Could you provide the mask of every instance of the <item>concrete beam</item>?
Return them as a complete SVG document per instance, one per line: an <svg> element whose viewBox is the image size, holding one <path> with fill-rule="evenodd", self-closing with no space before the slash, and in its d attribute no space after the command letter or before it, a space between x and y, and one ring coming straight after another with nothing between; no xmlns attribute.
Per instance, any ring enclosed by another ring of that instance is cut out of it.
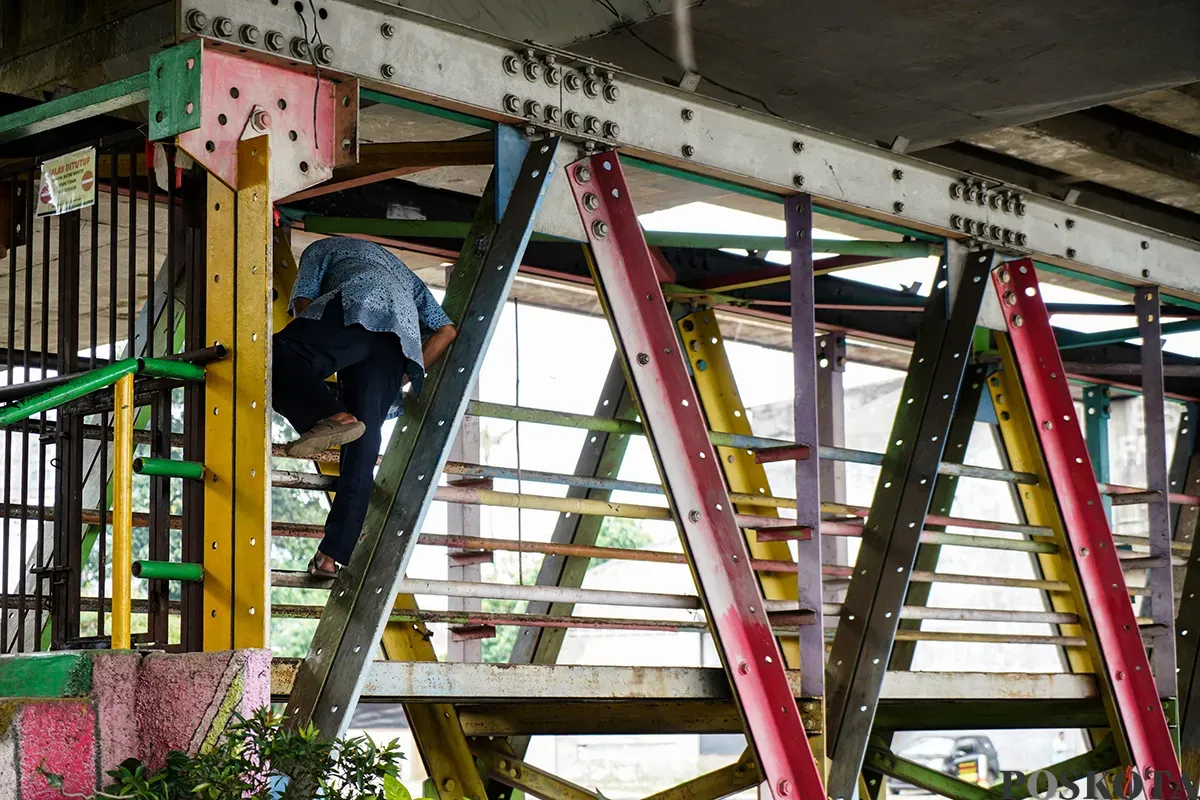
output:
<svg viewBox="0 0 1200 800"><path fill-rule="evenodd" d="M1108 103L1113 107L1196 136L1200 136L1200 82L1143 94Z"/></svg>
<svg viewBox="0 0 1200 800"><path fill-rule="evenodd" d="M967 142L1090 181L1103 184L1194 212L1200 212L1200 157L1194 147L1147 130L1129 115L1094 110L1065 115L1017 127L1003 128L970 137Z"/></svg>
<svg viewBox="0 0 1200 800"><path fill-rule="evenodd" d="M371 665L362 694L362 702L556 702L572 700L618 700L650 703L683 700L728 700L731 694L724 671L716 668L530 665L448 662L375 662ZM1078 700L1098 697L1093 675L1004 673L918 672L888 672L881 697L890 700L1015 700L1019 699ZM273 659L271 696L288 696L299 661L295 659ZM789 671L788 678L794 692L799 693L799 671Z"/></svg>

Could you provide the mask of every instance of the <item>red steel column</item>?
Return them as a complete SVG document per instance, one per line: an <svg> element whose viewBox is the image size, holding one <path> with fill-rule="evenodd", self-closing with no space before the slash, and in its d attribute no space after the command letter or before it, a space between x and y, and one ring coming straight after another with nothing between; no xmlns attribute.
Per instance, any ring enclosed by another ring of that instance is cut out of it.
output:
<svg viewBox="0 0 1200 800"><path fill-rule="evenodd" d="M751 744L774 798L823 799L824 791L751 566L744 536L737 526L725 484L656 274L616 154L607 152L572 164L568 176L591 245L593 277L623 358L683 543Z"/></svg>
<svg viewBox="0 0 1200 800"><path fill-rule="evenodd" d="M1010 262L993 272L993 282L998 293L1062 517L1086 603L1090 610L1100 651L1114 691L1117 712L1137 767L1180 776L1180 766L1128 593L1058 349L1031 259ZM1179 782L1174 778L1164 784L1164 797L1176 796Z"/></svg>

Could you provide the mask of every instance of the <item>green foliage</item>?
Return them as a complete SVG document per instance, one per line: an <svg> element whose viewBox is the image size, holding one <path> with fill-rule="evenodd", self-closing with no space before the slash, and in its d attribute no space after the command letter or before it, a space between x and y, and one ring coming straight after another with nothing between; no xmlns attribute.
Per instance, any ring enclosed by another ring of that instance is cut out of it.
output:
<svg viewBox="0 0 1200 800"><path fill-rule="evenodd" d="M114 781L92 797L144 800L227 800L234 797L249 800L308 800L317 796L329 800L408 800L408 794L398 778L399 763L404 757L394 742L381 747L367 736L328 741L320 737L311 724L293 732L283 727L283 717L264 707L249 718L237 717L214 747L194 757L176 750L168 754L165 767L151 774L138 759L129 759L107 773ZM41 771L50 787L62 790L62 776Z"/></svg>

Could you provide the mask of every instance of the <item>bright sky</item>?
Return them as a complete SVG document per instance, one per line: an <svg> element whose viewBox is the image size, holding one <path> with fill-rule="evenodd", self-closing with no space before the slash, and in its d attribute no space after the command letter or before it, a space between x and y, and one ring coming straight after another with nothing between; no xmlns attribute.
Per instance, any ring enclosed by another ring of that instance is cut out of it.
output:
<svg viewBox="0 0 1200 800"><path fill-rule="evenodd" d="M785 232L785 221L701 202L696 202L640 216L645 229L697 232L782 236ZM928 295L929 277L936 265L936 258L926 258L846 270L836 273L841 277L893 289L921 280L920 294ZM1053 325L1082 332L1093 332L1135 327L1136 323L1130 316L1054 315ZM1116 301L1079 290L1047 284L1043 286L1043 295L1049 303L1073 303L1110 304ZM1200 356L1200 332L1168 335L1164 347L1165 351L1190 356ZM854 238L817 228L813 233L818 238L841 239ZM779 263L787 263L789 257L787 252L771 252L766 259ZM1130 343L1140 343L1140 339L1129 339ZM1163 322L1175 321L1168 317Z"/></svg>

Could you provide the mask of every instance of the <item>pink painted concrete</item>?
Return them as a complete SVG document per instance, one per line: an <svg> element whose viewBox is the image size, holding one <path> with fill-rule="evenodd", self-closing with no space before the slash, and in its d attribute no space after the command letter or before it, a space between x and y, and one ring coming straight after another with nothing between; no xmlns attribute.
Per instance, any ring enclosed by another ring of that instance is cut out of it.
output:
<svg viewBox="0 0 1200 800"><path fill-rule="evenodd" d="M109 652L93 654L92 688L90 694L97 710L100 745L100 767L102 776L126 759L139 753L138 723L134 703L138 671L143 655L133 652Z"/></svg>
<svg viewBox="0 0 1200 800"><path fill-rule="evenodd" d="M105 652L93 654L92 685L86 699L0 700L0 800L61 800L62 794L50 788L38 767L64 776L67 792L91 793L105 777L103 773L130 757L140 758L151 772L163 766L169 750L183 750L194 753L209 739L221 731L235 713L247 716L270 702L270 652L264 649L208 653L176 654L123 652Z"/></svg>
<svg viewBox="0 0 1200 800"><path fill-rule="evenodd" d="M23 704L19 711L18 730L21 779L20 786L20 800L61 800L63 793L49 786L38 767L65 777L63 790L75 793L89 793L94 791L98 777L95 733L96 715L91 703L83 700L39 700Z"/></svg>
<svg viewBox="0 0 1200 800"><path fill-rule="evenodd" d="M246 650L180 655L153 653L144 656L138 674L135 696L136 713L140 724L138 752L149 769L156 769L164 765L167 753L172 750L197 751L214 725L223 727L231 710L246 716L269 702L270 651L250 651Z"/></svg>

